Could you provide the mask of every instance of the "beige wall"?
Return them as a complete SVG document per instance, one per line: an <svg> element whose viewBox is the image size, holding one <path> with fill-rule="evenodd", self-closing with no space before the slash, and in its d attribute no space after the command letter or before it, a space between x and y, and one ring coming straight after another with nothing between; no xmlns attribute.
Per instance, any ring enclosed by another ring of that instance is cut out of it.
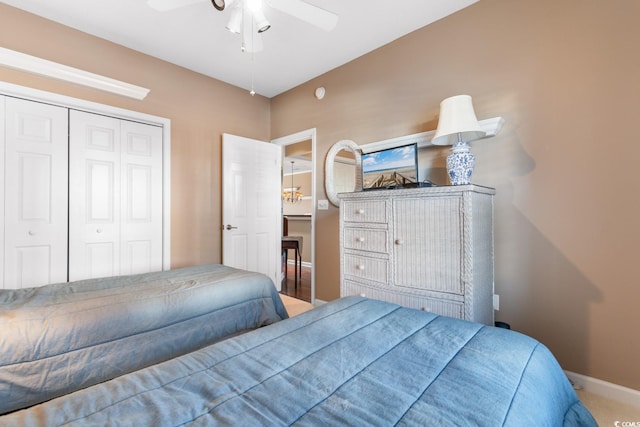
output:
<svg viewBox="0 0 640 427"><path fill-rule="evenodd" d="M551 348L566 369L640 390L640 370L637 366L640 343L637 330L640 325L640 282L636 268L640 235L637 157L640 153L636 127L640 100L640 52L638 48L640 4L637 0L518 0L485 0L272 99L272 138L313 127L318 129L317 171L324 171L324 158L331 144L342 139L352 139L361 144L436 128L439 102L446 97L463 93L472 94L478 118L504 117L507 123L498 137L471 144L478 160L473 182L495 187L496 290L502 299L497 319L510 323L513 329L532 335ZM316 282L318 299L329 300L339 297L338 210L332 207L327 211L317 211ZM317 86L326 87L326 97L320 102L312 94ZM317 179L318 198L325 197L322 179Z"/></svg>
<svg viewBox="0 0 640 427"><path fill-rule="evenodd" d="M318 130L317 170L322 174L325 155L331 144L341 139L352 139L361 144L436 128L439 102L448 96L465 93L472 95L479 118L503 116L507 123L498 137L473 144L478 164L473 182L496 187L496 291L502 296L498 319L509 322L514 329L533 335L552 349L564 368L640 390L640 372L637 368L640 286L635 270L640 224L635 220L638 209L636 156L640 150L635 130L640 88L636 80L640 72L638 15L640 4L637 0L482 0L474 5L271 100L247 96L247 92L0 4L0 45L151 88L151 94L141 102L0 68L1 80L172 119L172 266L220 261L220 134L227 132L260 139L275 138L315 126ZM339 296L338 213L334 207L327 211L316 211L316 297L329 301ZM313 90L322 84L328 91L322 102L313 98ZM325 188L320 175L316 190L321 199Z"/></svg>
<svg viewBox="0 0 640 427"><path fill-rule="evenodd" d="M0 46L26 53L149 88L151 92L142 102L0 67L0 80L100 103L169 118L171 123L171 258L173 267L216 262L221 262L221 134L225 132L268 141L270 132L269 100L259 96L251 97L246 91L52 22L0 3Z"/></svg>

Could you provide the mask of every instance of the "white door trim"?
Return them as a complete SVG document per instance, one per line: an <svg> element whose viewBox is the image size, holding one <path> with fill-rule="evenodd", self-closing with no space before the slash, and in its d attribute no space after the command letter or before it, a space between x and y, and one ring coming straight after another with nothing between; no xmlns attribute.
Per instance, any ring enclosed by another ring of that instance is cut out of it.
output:
<svg viewBox="0 0 640 427"><path fill-rule="evenodd" d="M315 235L316 213L316 162L316 145L317 133L316 128L312 128L289 135L271 140L271 143L279 145L283 147L289 145L309 140L311 140L312 164L312 169L311 184L312 192L311 196L312 200L311 237L311 263L313 267L311 273L311 304L315 304Z"/></svg>
<svg viewBox="0 0 640 427"><path fill-rule="evenodd" d="M171 181L170 169L171 161L171 123L170 119L129 110L49 92L4 82L0 82L0 94L17 97L24 99L47 103L73 109L100 114L103 114L122 119L130 120L162 127L163 131L163 270L171 269L170 251L171 236L170 231L171 217L170 219L171 207L170 197Z"/></svg>

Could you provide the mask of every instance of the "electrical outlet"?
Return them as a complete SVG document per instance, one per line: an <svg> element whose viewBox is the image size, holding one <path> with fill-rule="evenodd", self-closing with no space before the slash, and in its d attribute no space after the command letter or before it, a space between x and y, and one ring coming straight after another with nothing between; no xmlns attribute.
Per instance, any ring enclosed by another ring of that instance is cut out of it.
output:
<svg viewBox="0 0 640 427"><path fill-rule="evenodd" d="M323 200L318 200L318 210L328 210L329 207L328 200L322 199Z"/></svg>
<svg viewBox="0 0 640 427"><path fill-rule="evenodd" d="M499 309L500 302L499 301L499 296L498 294L494 294L493 297L493 306L494 310L499 311L500 307Z"/></svg>

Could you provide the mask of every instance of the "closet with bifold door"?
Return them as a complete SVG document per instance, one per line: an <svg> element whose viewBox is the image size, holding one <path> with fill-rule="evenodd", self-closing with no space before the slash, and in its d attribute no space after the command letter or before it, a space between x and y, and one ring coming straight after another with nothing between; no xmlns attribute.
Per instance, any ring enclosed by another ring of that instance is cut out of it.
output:
<svg viewBox="0 0 640 427"><path fill-rule="evenodd" d="M81 111L70 110L69 164L70 182L69 190L69 280L112 276L162 270L162 128Z"/></svg>
<svg viewBox="0 0 640 427"><path fill-rule="evenodd" d="M67 281L163 270L163 127L35 101L0 95L0 240L0 288L22 288Z"/></svg>

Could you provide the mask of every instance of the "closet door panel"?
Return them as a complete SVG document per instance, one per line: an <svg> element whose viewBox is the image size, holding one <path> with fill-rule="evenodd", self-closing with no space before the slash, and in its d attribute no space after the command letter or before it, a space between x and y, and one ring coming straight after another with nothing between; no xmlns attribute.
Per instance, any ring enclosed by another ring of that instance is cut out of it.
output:
<svg viewBox="0 0 640 427"><path fill-rule="evenodd" d="M115 269L117 265L114 258L116 252L116 248L113 241L99 242L95 241L92 243L87 243L84 247L84 252L86 263L84 274L86 274L86 278L92 278L109 277L118 275L118 273Z"/></svg>
<svg viewBox="0 0 640 427"><path fill-rule="evenodd" d="M4 288L30 287L55 282L67 281L67 227L68 147L67 143L68 109L14 98L6 98L4 160L5 197L4 222L5 233L4 248Z"/></svg>
<svg viewBox="0 0 640 427"><path fill-rule="evenodd" d="M87 204L86 209L86 217L85 222L93 224L107 224L115 228L115 223L116 213L114 205L116 192L115 183L117 170L117 165L112 161L85 159L84 166L84 170L86 177L86 188L85 186ZM111 230L112 235L115 230Z"/></svg>
<svg viewBox="0 0 640 427"><path fill-rule="evenodd" d="M162 270L162 129L158 127L129 121L121 121L122 150L121 155L122 210L121 223L121 274L133 274Z"/></svg>
<svg viewBox="0 0 640 427"><path fill-rule="evenodd" d="M72 177L70 191L70 280L140 273L162 270L162 158L162 128L154 126L82 112L72 111L70 141L70 173Z"/></svg>
<svg viewBox="0 0 640 427"><path fill-rule="evenodd" d="M70 115L69 162L69 172L71 177L69 191L70 202L69 223L69 281L117 275L121 274L119 266L120 206L120 120L114 118L72 110Z"/></svg>

